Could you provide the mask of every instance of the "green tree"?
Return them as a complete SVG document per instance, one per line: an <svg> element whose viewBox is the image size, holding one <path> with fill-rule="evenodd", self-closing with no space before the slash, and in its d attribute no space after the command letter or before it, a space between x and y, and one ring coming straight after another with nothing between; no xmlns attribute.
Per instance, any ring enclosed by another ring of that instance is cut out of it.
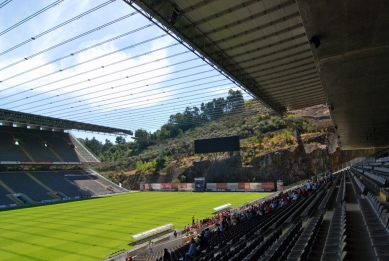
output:
<svg viewBox="0 0 389 261"><path fill-rule="evenodd" d="M241 91L239 90L234 91L233 89L230 89L228 93L226 104L226 111L230 112L231 113L238 113L242 111L244 107L244 99Z"/></svg>
<svg viewBox="0 0 389 261"><path fill-rule="evenodd" d="M125 144L126 142L126 140L121 136L117 136L116 139L115 143L118 144Z"/></svg>
<svg viewBox="0 0 389 261"><path fill-rule="evenodd" d="M107 151L113 146L115 145L109 140L107 139L106 138L105 143L103 146L102 151L103 153Z"/></svg>
<svg viewBox="0 0 389 261"><path fill-rule="evenodd" d="M94 137L90 140L87 137L85 140L79 139L91 152L97 156L101 155L102 154L103 144Z"/></svg>
<svg viewBox="0 0 389 261"><path fill-rule="evenodd" d="M137 129L135 132L135 137L144 138L148 139L149 137L149 133L145 130L141 129ZM145 141L136 141L136 142L138 145L138 149L141 150L142 150L146 148L150 145L150 143Z"/></svg>

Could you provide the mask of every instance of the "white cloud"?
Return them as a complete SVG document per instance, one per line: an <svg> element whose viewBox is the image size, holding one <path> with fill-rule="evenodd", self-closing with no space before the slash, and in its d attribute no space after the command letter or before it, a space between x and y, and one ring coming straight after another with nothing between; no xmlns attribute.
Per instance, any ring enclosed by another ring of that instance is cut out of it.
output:
<svg viewBox="0 0 389 261"><path fill-rule="evenodd" d="M168 95L161 90L151 90L158 87L158 82L167 79L168 75L154 79L151 77L170 73L169 62L166 58L168 54L168 50L162 50L134 59L128 59L136 55L150 51L172 43L172 39L165 37L157 42L121 52L69 69L32 82L23 84L0 93L0 103L3 104L22 99L22 103L18 101L5 106L11 109L29 110L33 107L39 108L38 111L49 111L54 112L59 109L68 109L72 107L81 109L88 108L95 108L101 110L111 110L113 106L119 108L147 107L167 99ZM14 86L59 70L69 65L87 61L94 58L120 49L116 41L92 49L75 56L33 71L3 82L1 86L1 91ZM45 54L34 58L0 72L0 80L43 64L51 60L53 55ZM67 38L69 30L64 29L52 34L42 43L41 48L46 48ZM80 49L105 40L113 35L102 34L99 38L88 37L76 50ZM0 60L0 68L5 66L23 57L21 52L5 60ZM140 98L135 102L128 102L129 97L133 100L146 94L156 96L152 99ZM68 49L64 46L59 49L62 55L74 52L74 49ZM54 25L62 10L57 11L49 20ZM129 60L109 67L109 64L126 59ZM127 22L120 25L129 31ZM126 42L130 45L132 37L128 37ZM152 70L156 71L147 74L143 72ZM5 99L8 95L16 95ZM87 72L92 69L97 69L92 72ZM100 76L113 73L104 77ZM70 78L63 81L57 80ZM79 5L77 9L83 9ZM29 54L35 49L32 48ZM139 66L146 63L146 66ZM114 106L111 102L115 101ZM114 72L124 70L118 73ZM72 77L78 74L82 75ZM111 83L104 82L115 81ZM62 9L67 6L63 5ZM159 62L151 62L157 60Z"/></svg>

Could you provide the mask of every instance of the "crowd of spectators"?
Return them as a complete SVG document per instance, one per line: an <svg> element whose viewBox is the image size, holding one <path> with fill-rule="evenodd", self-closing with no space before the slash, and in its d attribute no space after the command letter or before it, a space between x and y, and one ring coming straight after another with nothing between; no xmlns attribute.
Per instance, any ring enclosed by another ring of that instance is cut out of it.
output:
<svg viewBox="0 0 389 261"><path fill-rule="evenodd" d="M206 248L213 234L210 229L211 226L216 234L220 234L228 230L229 227L237 225L258 215L262 216L272 212L279 208L281 208L298 200L302 197L305 197L317 190L321 186L336 177L330 171L328 175L324 175L320 177L314 177L308 181L305 185L286 192L281 192L276 196L267 200L246 205L242 207L225 211L217 214L212 217L194 221L194 215L192 218L192 225L189 224L183 228L183 232L190 243L189 251L185 254L184 261L188 261L188 258L192 257L198 252L200 252ZM193 237L194 232L199 229L203 229L201 233L197 237ZM176 239L177 235L175 230L174 236Z"/></svg>

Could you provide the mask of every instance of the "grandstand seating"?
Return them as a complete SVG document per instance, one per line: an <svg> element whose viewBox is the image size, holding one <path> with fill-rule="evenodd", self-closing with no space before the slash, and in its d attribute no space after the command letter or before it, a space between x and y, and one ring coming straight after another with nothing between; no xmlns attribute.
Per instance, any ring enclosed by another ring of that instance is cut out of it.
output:
<svg viewBox="0 0 389 261"><path fill-rule="evenodd" d="M25 195L36 203L58 200L65 200L85 197L93 195L100 195L117 193L126 191L126 190L103 178L97 174L91 171L32 171L28 172L0 172L0 181L4 183L12 192L12 193L6 189L0 184L0 205L15 204L10 198L5 195L10 194L14 194L21 193Z"/></svg>
<svg viewBox="0 0 389 261"><path fill-rule="evenodd" d="M0 131L0 161L31 161L28 157L19 146L15 146L13 138L8 132L4 132Z"/></svg>
<svg viewBox="0 0 389 261"><path fill-rule="evenodd" d="M253 218L231 227L226 231L219 235L214 233L206 250L195 256L194 260L234 260L238 261L242 260L246 261L259 260L277 260L283 256L283 260L297 260L308 255L310 247L314 241L315 235L320 225L323 215L314 216L306 227L302 229L302 216L309 216L318 205L324 196L326 189L332 187L332 183L328 183L327 186L321 186L319 190L311 194L307 198L303 197L296 202L277 209L278 210L262 216L258 215ZM188 244L184 244L183 246L172 249L172 261L179 260L184 256L188 249ZM155 260L159 253L137 257L133 260ZM313 208L302 215L301 214L302 206L304 209ZM283 227L287 226L287 230L282 234Z"/></svg>
<svg viewBox="0 0 389 261"><path fill-rule="evenodd" d="M76 150L82 159L82 161L89 162L98 162L98 159L90 152L76 139L71 135L63 133L62 132L62 137L67 140L76 147Z"/></svg>
<svg viewBox="0 0 389 261"><path fill-rule="evenodd" d="M334 193L336 186L336 181L334 182L332 182L330 189L329 188L324 198L320 204L318 208L318 209L323 211L327 210L330 202L334 194Z"/></svg>
<svg viewBox="0 0 389 261"><path fill-rule="evenodd" d="M351 168L351 169L347 171L351 176L351 181L354 188L355 193L359 195L362 194L364 194L366 192L366 188L364 184L360 181L355 171Z"/></svg>
<svg viewBox="0 0 389 261"><path fill-rule="evenodd" d="M59 134L52 133L55 135L60 137L57 137L49 135L39 135L42 139L48 143L49 147L53 149L60 159L57 161L77 162L81 162L83 161L77 154L76 150L70 147L68 142L62 138L61 136L66 135L70 135L66 133L57 133Z"/></svg>
<svg viewBox="0 0 389 261"><path fill-rule="evenodd" d="M366 198L357 200L361 207L362 212L364 221L368 230L369 235L376 257L380 259L380 260L384 258L389 259L389 244L388 240L389 236L389 229L388 225L389 221L389 214L386 209L384 209L379 201L369 192Z"/></svg>
<svg viewBox="0 0 389 261"><path fill-rule="evenodd" d="M40 202L44 200L50 200L55 199L49 195L49 191L47 190L32 179L24 172L4 172L0 174L0 180L4 182L11 189L16 193L22 193L26 195L36 202Z"/></svg>
<svg viewBox="0 0 389 261"><path fill-rule="evenodd" d="M343 170L342 174L341 181L338 192L337 199L336 201L339 202L343 202L345 201L346 191L346 176Z"/></svg>
<svg viewBox="0 0 389 261"><path fill-rule="evenodd" d="M360 171L356 171L358 166L354 166L350 169L345 169L337 173L337 179L322 186L315 192L308 195L291 204L264 215L255 217L230 228L221 234L213 233L209 244L205 250L196 254L192 260L200 261L229 260L233 261L272 260L345 260L349 257L348 248L355 250L355 246L349 246L348 229L360 225L357 231L365 230L368 234L371 246L366 245L366 249L360 250L375 256L377 260L389 260L389 208L373 195L364 184L367 180ZM346 206L350 197L354 197L357 205L361 209L353 213L355 222L355 215L359 215L363 221L362 224L349 223ZM172 261L181 260L188 250L190 244L185 244L171 249ZM152 255L135 256L134 260L155 260L161 256L163 252L157 252ZM322 244L319 248L321 255L314 257L311 252L316 244ZM322 239L317 239L319 231L326 236ZM378 189L384 189L383 184L380 188L377 184ZM328 225L324 225L324 216ZM349 191L350 186L355 191Z"/></svg>
<svg viewBox="0 0 389 261"><path fill-rule="evenodd" d="M99 162L97 158L95 157L86 149L73 137L68 133L57 132L41 130L27 129L5 126L0 126L0 161L38 162ZM19 146L15 145L15 140L19 140Z"/></svg>
<svg viewBox="0 0 389 261"><path fill-rule="evenodd" d="M57 172L30 172L30 173L44 184L56 192L61 192L67 196L73 198L80 197L88 195L87 194L80 191L79 187L67 181Z"/></svg>
<svg viewBox="0 0 389 261"><path fill-rule="evenodd" d="M99 195L110 194L111 192L104 187L106 186L103 186L94 180L92 179L87 175L82 172L78 171L80 172L72 172L64 174L64 178L71 181L76 184L81 188L92 192L92 195Z"/></svg>
<svg viewBox="0 0 389 261"><path fill-rule="evenodd" d="M312 218L307 225L304 230L301 234L293 247L290 252L287 258L288 261L301 260L307 260L309 252L311 247L314 242L317 232L318 231L324 215L320 215Z"/></svg>
<svg viewBox="0 0 389 261"><path fill-rule="evenodd" d="M330 261L340 259L344 260L347 253L345 250L346 246L346 237L345 233L346 229L346 210L344 206L339 207L335 208L333 214L330 225L323 252L322 256L321 261Z"/></svg>
<svg viewBox="0 0 389 261"><path fill-rule="evenodd" d="M98 175L92 171L84 171L85 175L86 175L91 179L106 187L109 190L115 193L119 193L124 192L127 190L120 187L108 180L99 175Z"/></svg>
<svg viewBox="0 0 389 261"><path fill-rule="evenodd" d="M8 191L1 186L0 187L0 206L3 205L14 204L15 202L5 195L10 194Z"/></svg>

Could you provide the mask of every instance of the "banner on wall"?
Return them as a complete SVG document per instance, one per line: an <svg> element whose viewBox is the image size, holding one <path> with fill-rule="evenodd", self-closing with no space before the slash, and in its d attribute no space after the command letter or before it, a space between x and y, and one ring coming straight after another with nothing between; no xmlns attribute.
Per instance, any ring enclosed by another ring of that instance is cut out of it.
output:
<svg viewBox="0 0 389 261"><path fill-rule="evenodd" d="M153 184L149 184L151 185L151 189L156 190L160 190L161 188L161 184L159 183L151 183Z"/></svg>
<svg viewBox="0 0 389 261"><path fill-rule="evenodd" d="M161 183L160 186L162 190L167 189L171 189L171 183Z"/></svg>
<svg viewBox="0 0 389 261"><path fill-rule="evenodd" d="M281 191L284 190L284 185L283 181L279 180L278 182L277 180L277 191Z"/></svg>
<svg viewBox="0 0 389 261"><path fill-rule="evenodd" d="M206 187L207 185L207 191L216 191L217 187L216 188L216 183L207 183Z"/></svg>
<svg viewBox="0 0 389 261"><path fill-rule="evenodd" d="M275 189L275 183L273 182L262 182L262 187L263 191L274 191Z"/></svg>
<svg viewBox="0 0 389 261"><path fill-rule="evenodd" d="M239 183L206 183L206 190L209 191L253 191L251 192L258 191L256 192L263 191L275 191L276 186L275 182L243 182ZM194 183L151 183L149 184L145 184L144 187L147 190L185 190L190 191L194 190ZM283 189L283 183L277 181L277 189Z"/></svg>
<svg viewBox="0 0 389 261"><path fill-rule="evenodd" d="M238 186L239 190L245 191L250 189L250 183L244 182L246 183L238 183Z"/></svg>
<svg viewBox="0 0 389 261"><path fill-rule="evenodd" d="M217 191L226 191L227 189L227 183L216 183L216 187Z"/></svg>
<svg viewBox="0 0 389 261"><path fill-rule="evenodd" d="M250 191L263 191L262 187L262 183L250 183L249 185L250 187Z"/></svg>
<svg viewBox="0 0 389 261"><path fill-rule="evenodd" d="M171 188L174 189L186 189L187 187L187 183L171 183Z"/></svg>
<svg viewBox="0 0 389 261"><path fill-rule="evenodd" d="M239 187L238 189L238 183L227 183L227 190L230 191L238 191Z"/></svg>

